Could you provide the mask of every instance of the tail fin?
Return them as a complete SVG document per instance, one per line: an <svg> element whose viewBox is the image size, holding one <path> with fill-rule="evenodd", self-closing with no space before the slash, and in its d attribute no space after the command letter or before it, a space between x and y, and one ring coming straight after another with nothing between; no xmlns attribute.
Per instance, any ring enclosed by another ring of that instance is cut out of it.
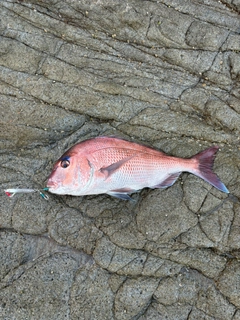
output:
<svg viewBox="0 0 240 320"><path fill-rule="evenodd" d="M221 181L218 177L213 171L213 165L216 154L219 148L220 147L214 146L213 146L197 154L190 159L194 159L198 161L198 167L194 172L194 174L198 176L212 185L216 188L223 192L228 193L229 193L228 189L226 187Z"/></svg>

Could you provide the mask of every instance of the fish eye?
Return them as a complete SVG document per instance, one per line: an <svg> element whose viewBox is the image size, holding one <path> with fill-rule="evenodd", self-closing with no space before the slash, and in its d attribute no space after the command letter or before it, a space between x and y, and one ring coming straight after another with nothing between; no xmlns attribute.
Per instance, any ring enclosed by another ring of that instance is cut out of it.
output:
<svg viewBox="0 0 240 320"><path fill-rule="evenodd" d="M70 165L70 161L65 159L66 160L62 160L61 162L61 166L62 168L66 168Z"/></svg>

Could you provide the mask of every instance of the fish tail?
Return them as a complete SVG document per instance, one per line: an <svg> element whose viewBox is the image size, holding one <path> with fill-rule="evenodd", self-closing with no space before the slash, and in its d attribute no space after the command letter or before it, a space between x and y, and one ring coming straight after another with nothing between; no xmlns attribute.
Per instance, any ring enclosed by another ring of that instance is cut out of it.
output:
<svg viewBox="0 0 240 320"><path fill-rule="evenodd" d="M217 152L219 148L218 146L213 146L197 154L190 159L198 160L197 161L198 167L192 172L196 175L209 183L216 188L223 192L228 193L229 193L228 189L226 187L221 181L218 177L213 171L213 166L215 157Z"/></svg>

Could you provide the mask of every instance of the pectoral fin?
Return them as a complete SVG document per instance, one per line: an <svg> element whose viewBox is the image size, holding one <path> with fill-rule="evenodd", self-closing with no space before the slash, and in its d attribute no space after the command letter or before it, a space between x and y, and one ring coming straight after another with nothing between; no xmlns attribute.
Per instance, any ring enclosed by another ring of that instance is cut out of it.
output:
<svg viewBox="0 0 240 320"><path fill-rule="evenodd" d="M170 175L164 180L160 183L156 185L151 187L152 189L157 188L166 188L172 186L178 178L181 173L182 172L177 172L179 173L175 173Z"/></svg>
<svg viewBox="0 0 240 320"><path fill-rule="evenodd" d="M106 167L100 169L99 171L105 174L106 178L107 178L115 172L123 165L128 161L134 157L135 156L132 156L124 158L119 161L112 164Z"/></svg>

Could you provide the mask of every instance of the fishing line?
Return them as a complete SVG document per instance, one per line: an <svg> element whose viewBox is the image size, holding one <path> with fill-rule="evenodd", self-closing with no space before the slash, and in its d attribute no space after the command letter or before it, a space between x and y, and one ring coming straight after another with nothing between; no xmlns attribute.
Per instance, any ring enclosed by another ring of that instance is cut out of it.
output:
<svg viewBox="0 0 240 320"><path fill-rule="evenodd" d="M16 193L31 193L38 192L40 195L44 200L48 200L49 198L50 197L43 192L43 191L47 191L50 189L47 187L45 188L38 190L40 189L23 189L19 188L13 189L8 189L4 190L5 194L9 197L13 197Z"/></svg>

